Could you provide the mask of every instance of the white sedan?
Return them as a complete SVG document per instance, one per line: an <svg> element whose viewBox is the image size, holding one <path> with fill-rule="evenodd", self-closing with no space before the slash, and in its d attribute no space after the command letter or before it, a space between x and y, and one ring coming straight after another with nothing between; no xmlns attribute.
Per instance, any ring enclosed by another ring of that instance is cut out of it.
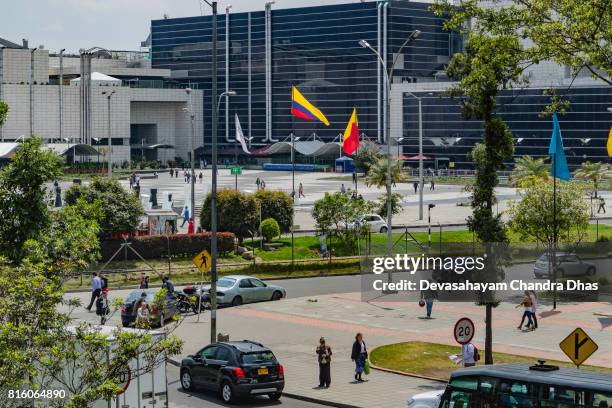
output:
<svg viewBox="0 0 612 408"><path fill-rule="evenodd" d="M388 226L385 220L380 215L376 214L366 214L359 219L356 223L349 226L349 228L354 228L361 225L369 225L370 232L376 232L384 233L388 231Z"/></svg>
<svg viewBox="0 0 612 408"><path fill-rule="evenodd" d="M433 391L430 391L414 395L413 397L408 400L406 407L409 408L436 408L439 406L444 390L437 390Z"/></svg>

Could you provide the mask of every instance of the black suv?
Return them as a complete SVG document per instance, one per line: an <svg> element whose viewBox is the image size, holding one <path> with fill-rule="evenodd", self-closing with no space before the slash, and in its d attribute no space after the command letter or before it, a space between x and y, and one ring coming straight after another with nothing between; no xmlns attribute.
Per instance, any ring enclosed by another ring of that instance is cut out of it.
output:
<svg viewBox="0 0 612 408"><path fill-rule="evenodd" d="M181 385L184 390L193 390L196 386L219 392L223 402L230 403L243 397L267 394L271 400L278 400L281 396L284 385L284 368L277 360L271 350L259 343L249 340L221 342L211 344L181 361L180 376Z"/></svg>

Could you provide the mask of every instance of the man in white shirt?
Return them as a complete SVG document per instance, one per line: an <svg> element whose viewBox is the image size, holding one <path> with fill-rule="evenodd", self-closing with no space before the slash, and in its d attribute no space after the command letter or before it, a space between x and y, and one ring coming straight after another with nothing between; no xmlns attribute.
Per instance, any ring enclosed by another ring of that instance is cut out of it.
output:
<svg viewBox="0 0 612 408"><path fill-rule="evenodd" d="M471 343L466 344L462 345L462 357L463 367L470 367L475 366L476 363L475 358L475 346Z"/></svg>
<svg viewBox="0 0 612 408"><path fill-rule="evenodd" d="M90 312L93 305L97 298L101 295L102 285L102 281L101 279L96 272L93 273L92 284L92 292L90 304L85 308Z"/></svg>

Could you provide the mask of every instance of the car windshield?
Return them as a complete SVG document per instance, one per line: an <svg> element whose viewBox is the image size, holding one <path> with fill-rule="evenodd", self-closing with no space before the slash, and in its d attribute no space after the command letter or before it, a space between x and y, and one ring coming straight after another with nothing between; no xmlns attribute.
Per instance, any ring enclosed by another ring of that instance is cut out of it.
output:
<svg viewBox="0 0 612 408"><path fill-rule="evenodd" d="M235 285L236 279L228 278L222 278L217 282L217 286L220 287L225 288L229 288Z"/></svg>
<svg viewBox="0 0 612 408"><path fill-rule="evenodd" d="M249 353L245 353L241 355L241 357L243 364L258 364L272 362L276 362L274 354L270 351L261 351L259 352Z"/></svg>
<svg viewBox="0 0 612 408"><path fill-rule="evenodd" d="M143 291L139 290L140 291L135 291L131 293L126 303L131 303L139 299ZM147 294L146 300L149 304L150 303L152 302L154 297L154 293L150 292L146 292Z"/></svg>

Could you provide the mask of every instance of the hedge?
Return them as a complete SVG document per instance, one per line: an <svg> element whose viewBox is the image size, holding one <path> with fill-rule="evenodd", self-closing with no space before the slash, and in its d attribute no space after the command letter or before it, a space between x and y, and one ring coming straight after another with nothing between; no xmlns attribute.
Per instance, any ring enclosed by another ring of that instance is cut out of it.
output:
<svg viewBox="0 0 612 408"><path fill-rule="evenodd" d="M172 257L179 258L193 256L203 250L206 249L210 251L210 242L211 234L208 232L196 234L185 234L146 236L135 236L130 239L131 247L136 251L145 259L160 259L165 258L168 254L168 240L169 242L169 250ZM227 232L219 232L217 235L217 247L219 253L224 254L233 251L235 246L235 234ZM100 248L102 262L109 260L112 256L120 247L123 242L123 239L106 239L101 241ZM139 259L133 251L127 250L127 260ZM123 250L114 259L121 260L125 259Z"/></svg>

